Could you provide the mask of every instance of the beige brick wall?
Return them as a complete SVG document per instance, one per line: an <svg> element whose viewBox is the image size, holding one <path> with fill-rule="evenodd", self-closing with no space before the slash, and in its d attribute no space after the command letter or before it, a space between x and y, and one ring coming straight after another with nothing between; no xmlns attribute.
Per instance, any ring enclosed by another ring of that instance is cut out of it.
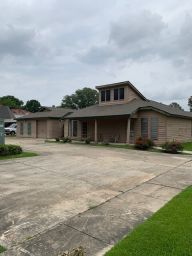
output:
<svg viewBox="0 0 192 256"><path fill-rule="evenodd" d="M36 138L36 120L30 120L26 121L17 121L17 137L24 137L28 138L26 137ZM28 135L27 124L30 123L31 123L31 135ZM23 123L23 135L20 134L20 131L21 123Z"/></svg>
<svg viewBox="0 0 192 256"><path fill-rule="evenodd" d="M162 144L167 141L177 140L183 142L188 141L192 141L192 121L187 119L171 117L167 116L164 115L155 111L140 111L137 116L135 128L135 137L137 138L142 135L141 134L141 118L145 117L150 119L152 117L158 117L159 122L158 135L158 140L154 142L158 145ZM149 120L148 133L150 138L151 129L150 122Z"/></svg>
<svg viewBox="0 0 192 256"><path fill-rule="evenodd" d="M41 119L43 120L33 120L17 121L17 136L20 137L26 137L37 138L54 138L63 137L63 129L64 131L63 125L64 127L63 121L50 119L49 120L45 120ZM31 123L31 135L28 135L27 124L27 123ZM23 135L20 134L20 128L22 122L24 126Z"/></svg>
<svg viewBox="0 0 192 256"><path fill-rule="evenodd" d="M149 119L148 126L148 134L150 139L151 137L151 124L150 119L153 117L157 117L158 119L159 126L158 129L158 140L154 141L155 143L155 144L159 145L165 142L167 137L167 117L164 115L158 112L152 111L139 111L137 114L137 118L135 122L135 139L136 139L141 136L141 118L147 118Z"/></svg>
<svg viewBox="0 0 192 256"><path fill-rule="evenodd" d="M100 105L105 105L120 104L124 104L129 102L135 99L140 99L140 97L136 94L134 90L133 90L128 86L118 86L120 87L109 88L111 93L111 101L107 102L101 102L101 89L99 92L100 98L99 96L99 101ZM114 89L116 88L124 88L124 100L121 100L117 101L116 99L114 102Z"/></svg>
<svg viewBox="0 0 192 256"><path fill-rule="evenodd" d="M47 138L59 138L63 137L64 123L62 120L58 120L51 119L47 120Z"/></svg>
<svg viewBox="0 0 192 256"><path fill-rule="evenodd" d="M172 141L170 140L175 140L183 142L192 141L192 121L187 119L177 118L170 117L168 118L167 119L167 140Z"/></svg>

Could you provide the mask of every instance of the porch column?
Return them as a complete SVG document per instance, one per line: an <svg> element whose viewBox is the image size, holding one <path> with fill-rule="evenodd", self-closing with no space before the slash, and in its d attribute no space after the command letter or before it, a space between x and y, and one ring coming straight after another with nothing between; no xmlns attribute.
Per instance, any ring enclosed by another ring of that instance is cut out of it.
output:
<svg viewBox="0 0 192 256"><path fill-rule="evenodd" d="M98 141L98 124L96 118L95 120L95 133L94 140L96 144Z"/></svg>
<svg viewBox="0 0 192 256"><path fill-rule="evenodd" d="M129 117L127 120L127 139L126 143L129 144L130 144L130 126L131 120Z"/></svg>

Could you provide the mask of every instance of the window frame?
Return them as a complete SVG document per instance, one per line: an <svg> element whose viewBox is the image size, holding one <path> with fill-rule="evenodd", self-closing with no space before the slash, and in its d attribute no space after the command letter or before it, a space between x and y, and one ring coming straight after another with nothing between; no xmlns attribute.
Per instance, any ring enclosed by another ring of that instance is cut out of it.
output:
<svg viewBox="0 0 192 256"><path fill-rule="evenodd" d="M141 127L140 125L141 129L141 137L144 139L148 139L149 137L149 118L147 117L142 117L141 120ZM142 126L143 125L145 125L143 124L147 124L146 128L144 130ZM145 121L147 122L142 122Z"/></svg>
<svg viewBox="0 0 192 256"><path fill-rule="evenodd" d="M27 134L30 136L32 133L32 127L31 122L28 122L27 125Z"/></svg>
<svg viewBox="0 0 192 256"><path fill-rule="evenodd" d="M76 120L72 120L72 137L77 137L78 133L78 121ZM76 126L73 125L76 124Z"/></svg>
<svg viewBox="0 0 192 256"><path fill-rule="evenodd" d="M125 98L125 88L123 87L119 87L121 88L114 88L114 101L123 101ZM124 92L123 93L123 94L120 93ZM123 97L120 96L123 95Z"/></svg>
<svg viewBox="0 0 192 256"><path fill-rule="evenodd" d="M20 124L20 135L23 135L24 133L24 123L22 121Z"/></svg>
<svg viewBox="0 0 192 256"><path fill-rule="evenodd" d="M111 90L109 89L103 89L105 90L101 90L101 102L110 102L111 100Z"/></svg>

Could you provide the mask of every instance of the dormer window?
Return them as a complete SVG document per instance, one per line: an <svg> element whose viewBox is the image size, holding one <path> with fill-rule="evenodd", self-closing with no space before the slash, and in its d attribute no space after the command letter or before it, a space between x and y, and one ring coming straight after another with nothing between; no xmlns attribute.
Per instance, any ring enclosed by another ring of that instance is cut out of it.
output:
<svg viewBox="0 0 192 256"><path fill-rule="evenodd" d="M124 100L124 88L117 88L115 89L114 90L114 100Z"/></svg>
<svg viewBox="0 0 192 256"><path fill-rule="evenodd" d="M107 102L111 100L111 94L110 90L102 90L101 93L101 102L106 102L107 100Z"/></svg>

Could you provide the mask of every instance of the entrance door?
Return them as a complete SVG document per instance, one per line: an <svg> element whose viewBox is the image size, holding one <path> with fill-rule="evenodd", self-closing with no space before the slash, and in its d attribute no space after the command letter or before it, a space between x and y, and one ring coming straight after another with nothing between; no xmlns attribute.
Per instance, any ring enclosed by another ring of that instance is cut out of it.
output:
<svg viewBox="0 0 192 256"><path fill-rule="evenodd" d="M88 130L88 126L87 122L83 121L85 122L82 122L82 138L87 138L88 134L87 135Z"/></svg>

